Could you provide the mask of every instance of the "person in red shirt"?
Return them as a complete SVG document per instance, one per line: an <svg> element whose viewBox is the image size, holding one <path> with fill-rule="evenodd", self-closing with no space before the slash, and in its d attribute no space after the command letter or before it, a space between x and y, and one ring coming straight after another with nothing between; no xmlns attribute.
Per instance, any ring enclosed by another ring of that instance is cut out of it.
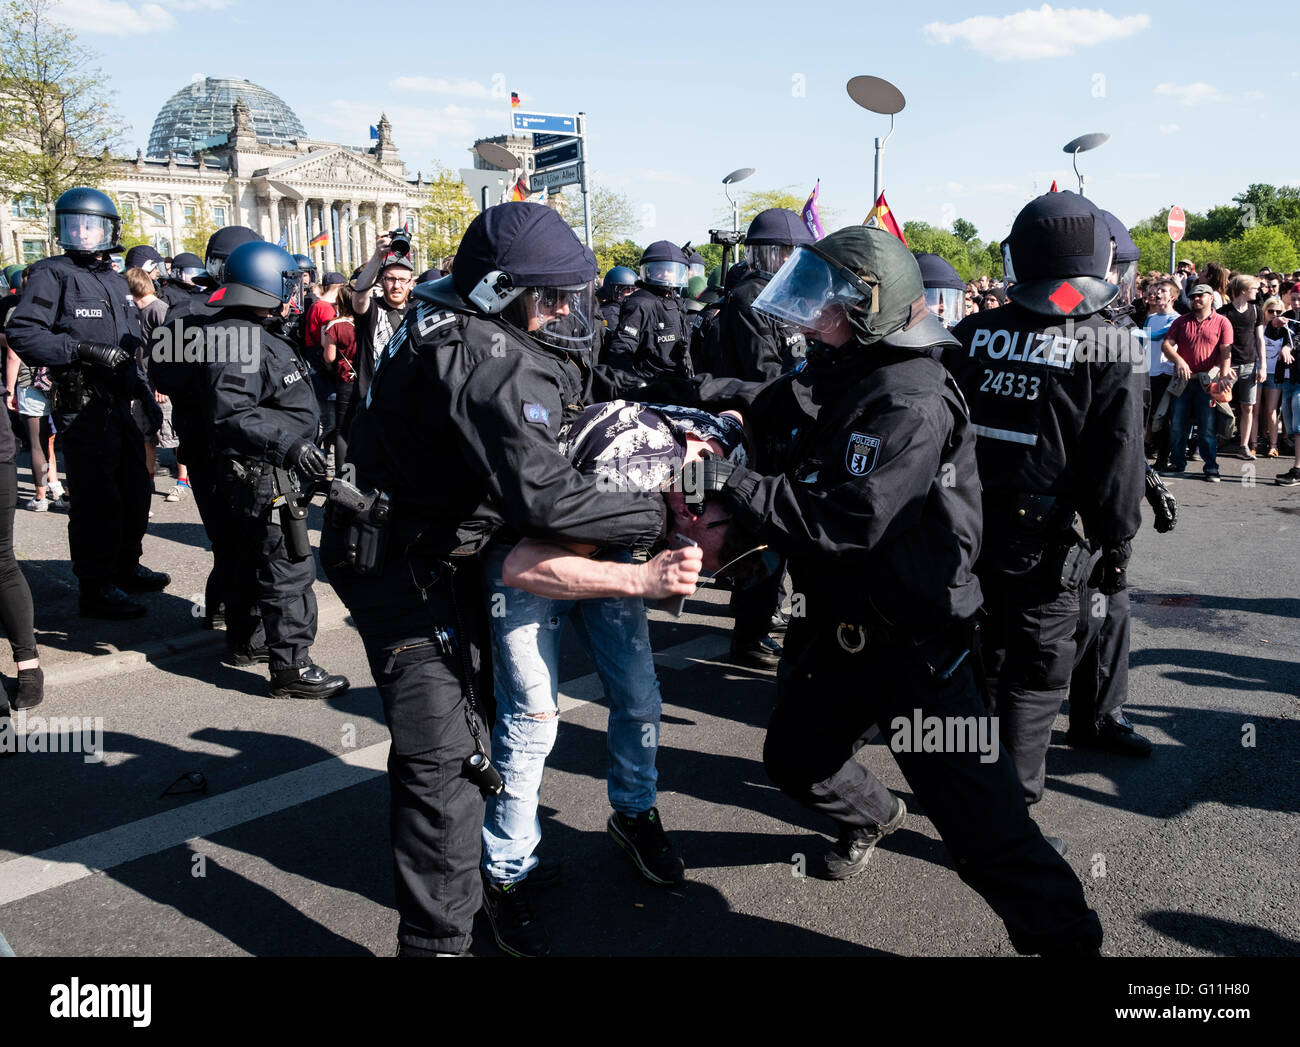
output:
<svg viewBox="0 0 1300 1047"><path fill-rule="evenodd" d="M336 468L344 462L346 454L346 432L342 423L347 416L355 387L356 372L355 367L356 341L351 293L337 295L337 316L329 321L322 330L323 359L327 373L331 378L334 391L337 423L333 434Z"/></svg>
<svg viewBox="0 0 1300 1047"><path fill-rule="evenodd" d="M341 273L327 272L318 288L319 294L308 310L304 323L304 342L306 359L313 370L313 390L316 395L322 426L322 435L318 445L327 450L337 426L337 419L334 384L331 377L333 369L325 365L323 358L322 331L338 315L337 302L346 281Z"/></svg>
<svg viewBox="0 0 1300 1047"><path fill-rule="evenodd" d="M1174 321L1163 339L1162 352L1174 365L1176 379L1187 380L1186 388L1173 404L1170 444L1170 468L1161 472L1163 476L1181 475L1185 469L1189 426L1194 411L1199 434L1199 447L1205 479L1210 482L1220 482L1217 458L1217 433L1214 404L1198 376L1218 367L1221 378L1231 381L1236 378L1231 363L1233 328L1227 318L1214 311L1212 287L1198 283L1188 295L1193 311Z"/></svg>

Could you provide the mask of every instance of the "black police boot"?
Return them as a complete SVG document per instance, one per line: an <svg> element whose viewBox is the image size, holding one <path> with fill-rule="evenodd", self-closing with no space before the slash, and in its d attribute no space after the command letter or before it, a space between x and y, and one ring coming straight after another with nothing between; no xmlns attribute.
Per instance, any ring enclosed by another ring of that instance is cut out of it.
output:
<svg viewBox="0 0 1300 1047"><path fill-rule="evenodd" d="M1153 747L1151 742L1137 732L1133 724L1121 714L1117 716L1104 718L1096 731L1090 734L1084 734L1072 731L1067 734L1067 741L1072 747L1089 748L1099 748L1113 753L1135 757L1146 757L1151 754Z"/></svg>
<svg viewBox="0 0 1300 1047"><path fill-rule="evenodd" d="M129 592L156 592L161 591L172 581L167 573L153 571L137 563L134 568L116 579L118 586L123 590Z"/></svg>
<svg viewBox="0 0 1300 1047"><path fill-rule="evenodd" d="M496 943L508 955L519 957L544 957L550 953L551 943L544 927L532 911L528 879L506 884L497 884L484 877L483 894L484 906L492 926Z"/></svg>
<svg viewBox="0 0 1300 1047"><path fill-rule="evenodd" d="M350 684L345 676L329 673L321 667L310 663L305 666L271 669L270 698L328 699L346 691Z"/></svg>
<svg viewBox="0 0 1300 1047"><path fill-rule="evenodd" d="M39 667L20 669L17 672L16 690L10 701L12 708L16 710L24 710L32 708L40 704L43 700L43 687L44 683L43 670Z"/></svg>
<svg viewBox="0 0 1300 1047"><path fill-rule="evenodd" d="M779 643L770 637L765 636L756 640L739 643L733 639L729 654L729 660L736 664L765 669L775 669L780 661L782 649Z"/></svg>
<svg viewBox="0 0 1300 1047"><path fill-rule="evenodd" d="M664 831L656 807L632 817L616 811L611 814L607 823L607 830L612 839L628 856L647 880L661 886L675 886L684 883L684 862Z"/></svg>
<svg viewBox="0 0 1300 1047"><path fill-rule="evenodd" d="M905 805L901 798L895 797L894 812L886 823L874 829L859 830L850 835L841 837L826 855L826 876L832 880L845 880L857 875L865 868L876 845L883 837L896 830L903 822L907 813Z"/></svg>
<svg viewBox="0 0 1300 1047"><path fill-rule="evenodd" d="M225 660L233 665L242 667L260 663L264 664L269 663L269 649L265 646L255 647L247 645L232 648Z"/></svg>
<svg viewBox="0 0 1300 1047"><path fill-rule="evenodd" d="M81 592L79 600L79 614L84 617L117 620L122 620L138 618L147 614L147 608L142 604L132 599L118 587L109 583L105 583Z"/></svg>

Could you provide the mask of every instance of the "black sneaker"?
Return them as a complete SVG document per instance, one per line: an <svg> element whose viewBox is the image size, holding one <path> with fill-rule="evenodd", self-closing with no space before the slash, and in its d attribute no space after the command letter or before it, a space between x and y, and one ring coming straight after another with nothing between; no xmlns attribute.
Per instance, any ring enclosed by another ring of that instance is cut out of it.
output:
<svg viewBox="0 0 1300 1047"><path fill-rule="evenodd" d="M1292 486L1300 484L1300 468L1293 467L1285 473L1276 475L1276 484L1284 486Z"/></svg>
<svg viewBox="0 0 1300 1047"><path fill-rule="evenodd" d="M79 614L84 617L118 620L132 619L142 617L147 614L147 608L142 604L132 599L115 585L105 584L81 591L79 599Z"/></svg>
<svg viewBox="0 0 1300 1047"><path fill-rule="evenodd" d="M224 659L232 665L244 667L259 663L264 664L269 663L269 649L265 646L256 647L244 646L233 649Z"/></svg>
<svg viewBox="0 0 1300 1047"><path fill-rule="evenodd" d="M527 882L534 888L547 888L558 885L563 881L563 865L558 862L551 862L539 856L538 863L526 876Z"/></svg>
<svg viewBox="0 0 1300 1047"><path fill-rule="evenodd" d="M632 817L616 812L611 813L607 823L608 832L618 846L626 853L646 879L660 886L675 886L684 883L684 862L664 831L656 807Z"/></svg>
<svg viewBox="0 0 1300 1047"><path fill-rule="evenodd" d="M895 809L888 822L874 829L859 830L851 835L841 837L826 855L826 876L832 880L845 880L857 875L865 868L876 845L883 837L896 830L903 822L907 813L905 805L901 798L895 797Z"/></svg>
<svg viewBox="0 0 1300 1047"><path fill-rule="evenodd" d="M771 637L765 636L747 643L738 643L733 640L729 654L729 661L735 664L764 669L775 669L779 664L782 651L781 645Z"/></svg>
<svg viewBox="0 0 1300 1047"><path fill-rule="evenodd" d="M501 886L484 877L484 906L492 926L495 940L499 948L509 955L519 957L544 957L550 953L551 945L544 927L532 912L529 895L528 878Z"/></svg>
<svg viewBox="0 0 1300 1047"><path fill-rule="evenodd" d="M270 698L328 699L345 692L351 684L345 676L331 674L315 664L271 670Z"/></svg>
<svg viewBox="0 0 1300 1047"><path fill-rule="evenodd" d="M129 592L155 592L162 591L171 581L170 576L165 573L153 571L138 563L133 569L116 579L118 586L123 590Z"/></svg>
<svg viewBox="0 0 1300 1047"><path fill-rule="evenodd" d="M1133 724L1121 715L1117 717L1105 717L1096 731L1089 733L1071 731L1067 733L1067 742L1071 747L1086 748L1099 748L1117 754L1138 757L1148 757L1153 749L1151 742L1137 732Z"/></svg>

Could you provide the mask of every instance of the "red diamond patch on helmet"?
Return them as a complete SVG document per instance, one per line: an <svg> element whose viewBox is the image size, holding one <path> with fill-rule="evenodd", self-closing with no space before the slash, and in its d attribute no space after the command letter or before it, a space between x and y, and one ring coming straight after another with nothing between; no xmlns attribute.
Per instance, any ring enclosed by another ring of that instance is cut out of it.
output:
<svg viewBox="0 0 1300 1047"><path fill-rule="evenodd" d="M1067 281L1062 283L1048 299L1065 313L1071 313L1085 297Z"/></svg>
<svg viewBox="0 0 1300 1047"><path fill-rule="evenodd" d="M227 288L223 286L218 288L208 299L208 304L216 304L224 298Z"/></svg>

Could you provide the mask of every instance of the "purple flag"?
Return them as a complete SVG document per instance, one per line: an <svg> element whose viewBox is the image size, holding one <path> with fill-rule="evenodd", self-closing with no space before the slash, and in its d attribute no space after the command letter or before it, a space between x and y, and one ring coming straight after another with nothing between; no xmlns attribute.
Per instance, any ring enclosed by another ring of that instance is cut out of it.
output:
<svg viewBox="0 0 1300 1047"><path fill-rule="evenodd" d="M820 181L818 179L809 197L801 210L801 218L815 240L819 240L825 236L818 210L817 202L818 198Z"/></svg>

